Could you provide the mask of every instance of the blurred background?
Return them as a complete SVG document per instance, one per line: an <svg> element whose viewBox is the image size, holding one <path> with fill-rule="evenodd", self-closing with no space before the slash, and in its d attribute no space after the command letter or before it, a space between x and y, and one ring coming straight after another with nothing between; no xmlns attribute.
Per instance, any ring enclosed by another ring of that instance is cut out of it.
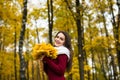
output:
<svg viewBox="0 0 120 80"><path fill-rule="evenodd" d="M0 0L0 80L47 80L47 76L46 75L43 71L43 66L41 61L39 60L33 60L32 55L31 57L33 45L43 42L49 43L53 44L54 40L53 39L56 33L57 32L61 30L65 31L69 33L71 37L73 52L74 52L73 57L73 63L71 72L67 73L67 71L65 74L66 80L120 80L120 0Z"/></svg>

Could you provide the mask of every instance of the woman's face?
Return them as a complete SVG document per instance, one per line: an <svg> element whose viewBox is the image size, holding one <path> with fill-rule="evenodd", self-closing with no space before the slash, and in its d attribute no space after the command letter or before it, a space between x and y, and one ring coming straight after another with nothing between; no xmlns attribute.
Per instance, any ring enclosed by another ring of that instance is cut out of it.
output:
<svg viewBox="0 0 120 80"><path fill-rule="evenodd" d="M56 46L60 46L64 45L65 39L65 37L63 33L58 33L56 37L55 36L55 41L54 45Z"/></svg>

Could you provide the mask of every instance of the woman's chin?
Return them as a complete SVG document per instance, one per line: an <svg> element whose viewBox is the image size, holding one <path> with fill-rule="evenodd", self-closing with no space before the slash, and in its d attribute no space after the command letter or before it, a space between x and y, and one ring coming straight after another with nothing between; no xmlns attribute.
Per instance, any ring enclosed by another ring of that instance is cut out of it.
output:
<svg viewBox="0 0 120 80"><path fill-rule="evenodd" d="M61 45L56 44L53 46L59 47Z"/></svg>

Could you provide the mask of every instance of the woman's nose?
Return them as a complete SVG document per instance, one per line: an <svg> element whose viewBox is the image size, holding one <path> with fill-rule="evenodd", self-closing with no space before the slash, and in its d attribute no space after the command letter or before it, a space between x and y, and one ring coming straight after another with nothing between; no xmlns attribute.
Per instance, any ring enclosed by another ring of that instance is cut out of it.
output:
<svg viewBox="0 0 120 80"><path fill-rule="evenodd" d="M61 38L56 38L56 40L59 40Z"/></svg>

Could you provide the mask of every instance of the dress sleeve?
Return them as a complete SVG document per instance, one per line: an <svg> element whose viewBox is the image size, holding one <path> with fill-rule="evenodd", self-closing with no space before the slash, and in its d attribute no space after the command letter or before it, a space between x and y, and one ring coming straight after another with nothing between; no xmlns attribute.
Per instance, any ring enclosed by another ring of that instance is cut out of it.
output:
<svg viewBox="0 0 120 80"><path fill-rule="evenodd" d="M66 66L68 58L66 54L60 54L60 56L59 54L57 58L58 62L58 63L53 62L53 60L52 59L48 57L44 57L43 60L44 61L45 61L48 67L57 74L62 75L63 75L66 69Z"/></svg>

